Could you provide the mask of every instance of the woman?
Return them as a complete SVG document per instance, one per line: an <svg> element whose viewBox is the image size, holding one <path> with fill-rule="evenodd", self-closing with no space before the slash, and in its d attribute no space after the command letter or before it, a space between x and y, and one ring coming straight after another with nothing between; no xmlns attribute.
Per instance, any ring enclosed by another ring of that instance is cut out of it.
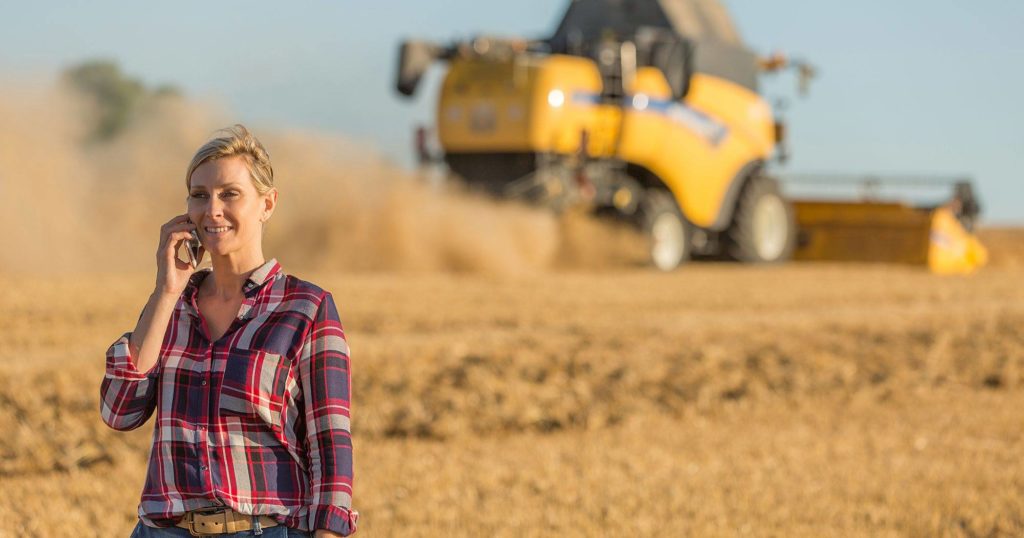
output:
<svg viewBox="0 0 1024 538"><path fill-rule="evenodd" d="M199 148L187 170L188 211L162 225L158 250L156 286L133 331L122 336L106 352L106 373L101 386L101 416L107 425L123 432L140 427L156 411L153 444L133 538L194 536L333 537L354 534L359 513L351 509L353 471L350 426L350 362L344 332L331 294L308 282L285 274L276 260L265 261L262 250L262 228L276 208L277 195L269 156L258 140L239 124ZM201 243L199 258L209 252L213 269L198 270L178 257L178 251L195 230Z"/></svg>

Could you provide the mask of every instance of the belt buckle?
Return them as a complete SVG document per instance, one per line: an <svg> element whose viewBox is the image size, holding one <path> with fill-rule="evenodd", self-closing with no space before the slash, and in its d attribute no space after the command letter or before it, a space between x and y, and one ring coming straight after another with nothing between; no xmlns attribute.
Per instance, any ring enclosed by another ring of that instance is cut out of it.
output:
<svg viewBox="0 0 1024 538"><path fill-rule="evenodd" d="M191 535L195 537L212 536L224 533L204 533L195 529L195 516L197 513L201 515L215 515L221 513L226 513L227 509L225 508L217 508L215 509L202 509L191 511L186 514L188 529Z"/></svg>

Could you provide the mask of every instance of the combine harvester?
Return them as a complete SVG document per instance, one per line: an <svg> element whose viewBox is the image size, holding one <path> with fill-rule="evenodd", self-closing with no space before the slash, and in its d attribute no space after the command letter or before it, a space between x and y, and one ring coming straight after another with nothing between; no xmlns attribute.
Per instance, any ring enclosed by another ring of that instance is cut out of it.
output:
<svg viewBox="0 0 1024 538"><path fill-rule="evenodd" d="M785 159L784 126L758 91L758 77L765 72L796 69L803 89L813 74L811 66L776 55L762 59L743 44L730 17L718 0L574 0L551 38L534 40L483 37L446 45L410 40L401 45L396 89L404 96L412 96L427 69L438 60L449 62L437 106L437 128L417 130L417 150L422 164L439 163L472 188L503 198L523 199L559 210L582 203L599 215L628 220L650 237L650 262L661 270L671 270L689 258L728 258L746 262L774 263L790 259L884 261L924 264L939 272L969 272L984 262L984 250L969 231L978 211L968 183L957 187L962 202L917 209L897 202L792 200L767 168L771 161Z"/></svg>

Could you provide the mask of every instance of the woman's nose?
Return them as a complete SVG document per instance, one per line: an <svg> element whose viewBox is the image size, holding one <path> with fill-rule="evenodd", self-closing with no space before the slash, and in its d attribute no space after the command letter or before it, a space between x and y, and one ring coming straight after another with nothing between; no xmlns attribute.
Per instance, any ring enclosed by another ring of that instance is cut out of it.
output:
<svg viewBox="0 0 1024 538"><path fill-rule="evenodd" d="M214 217L218 217L221 215L223 208L223 202L215 197L212 197L206 206L206 212L208 216Z"/></svg>

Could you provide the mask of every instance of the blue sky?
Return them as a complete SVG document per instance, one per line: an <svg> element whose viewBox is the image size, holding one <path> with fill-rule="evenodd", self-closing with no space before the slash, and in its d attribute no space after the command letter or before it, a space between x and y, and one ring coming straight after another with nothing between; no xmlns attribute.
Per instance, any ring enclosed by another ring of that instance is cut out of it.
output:
<svg viewBox="0 0 1024 538"><path fill-rule="evenodd" d="M552 32L568 1L519 0L515 2L379 0L375 2L213 2L135 3L102 1L6 5L0 23L0 73L20 75L52 74L69 64L95 56L117 59L126 71L152 83L173 83L192 95L225 103L240 122L308 127L349 134L370 141L395 162L410 162L412 125L430 122L440 68L436 68L414 101L399 100L392 89L397 45L405 36L447 40L479 34L543 36ZM761 53L779 50L808 59L821 71L806 99L791 99L787 112L793 158L783 171L972 175L981 194L987 222L1024 224L1024 71L1024 2L1013 0L938 3L924 0L842 2L726 0L745 40ZM795 84L790 76L764 82L767 97L793 97Z"/></svg>

